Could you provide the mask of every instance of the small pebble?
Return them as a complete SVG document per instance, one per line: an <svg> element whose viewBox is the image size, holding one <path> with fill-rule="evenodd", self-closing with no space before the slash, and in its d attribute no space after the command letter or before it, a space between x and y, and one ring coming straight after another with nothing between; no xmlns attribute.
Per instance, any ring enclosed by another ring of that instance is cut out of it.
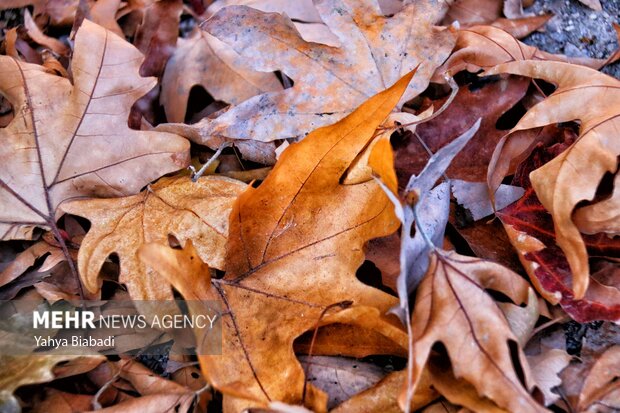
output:
<svg viewBox="0 0 620 413"><path fill-rule="evenodd" d="M589 15L589 17L591 20L595 20L598 17L596 13L593 13Z"/></svg>

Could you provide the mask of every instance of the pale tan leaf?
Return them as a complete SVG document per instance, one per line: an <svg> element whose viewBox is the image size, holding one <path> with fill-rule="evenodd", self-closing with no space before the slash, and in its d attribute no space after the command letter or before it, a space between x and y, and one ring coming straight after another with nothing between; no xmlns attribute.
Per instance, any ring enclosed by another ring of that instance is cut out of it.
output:
<svg viewBox="0 0 620 413"><path fill-rule="evenodd" d="M72 65L73 81L46 73L44 67L20 62L10 57L0 56L0 90L16 108L21 108L7 128L0 129L0 137L4 143L0 148L0 160L4 166L0 174L0 239L30 238L35 227L55 228L58 205L65 200L82 196L120 196L136 193L142 186L164 174L184 167L188 162L188 141L172 134L131 130L126 124L131 104L153 87L155 78L140 78L137 71L143 56L125 40L86 20L77 34Z"/></svg>
<svg viewBox="0 0 620 413"><path fill-rule="evenodd" d="M81 277L86 288L96 292L99 288L98 274L101 267L110 254L117 253L120 261L120 282L125 283L133 300L172 299L170 286L153 269L142 264L136 254L139 247L146 242L168 245L168 236L172 235L181 242L192 239L202 260L214 268L223 269L228 229L228 217L237 196L245 189L246 185L230 178L209 176L201 178L196 182L185 176L164 178L137 195L122 198L82 200L65 203L62 207L63 211L89 219L92 225L79 250L78 263Z"/></svg>
<svg viewBox="0 0 620 413"><path fill-rule="evenodd" d="M304 136L310 131L343 118L369 97L390 86L408 72L419 66L414 79L401 100L400 105L426 89L434 69L445 60L453 46L454 34L450 30L433 26L441 7L436 3L426 0L407 3L400 12L391 17L384 17L376 0L326 0L315 4L323 21L342 43L340 48L305 42L289 18L275 13L266 13L244 6L230 6L221 10L205 23L204 29L228 45L250 63L255 70L266 72L280 70L294 81L294 86L279 93L265 93L234 106L214 119L205 119L194 126L200 137L190 137L201 144L209 144L213 137L222 136L234 139L252 139L262 141ZM164 125L161 130L176 131L179 125Z"/></svg>

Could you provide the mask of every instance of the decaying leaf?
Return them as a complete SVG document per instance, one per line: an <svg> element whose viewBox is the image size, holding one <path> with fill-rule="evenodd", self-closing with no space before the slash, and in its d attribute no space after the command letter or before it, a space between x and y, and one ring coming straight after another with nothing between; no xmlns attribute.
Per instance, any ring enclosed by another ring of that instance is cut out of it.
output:
<svg viewBox="0 0 620 413"><path fill-rule="evenodd" d="M199 260L192 247L179 251L155 245L143 246L140 257L167 277L186 299L208 299L221 301L223 310L223 356L200 356L201 365L208 382L229 396L224 401L225 407L238 411L250 406L265 406L271 401L305 405L319 411L325 411L326 396L305 381L304 373L293 352L293 340L304 332L323 324L338 323L358 325L375 330L406 348L406 337L402 330L380 315L396 304L396 298L359 282L354 274L364 259L363 245L371 238L388 235L399 227L390 202L379 185L370 176L366 182L344 185L339 181L374 136L375 131L399 100L412 77L412 72L389 89L371 98L350 115L334 125L316 130L301 142L290 145L283 153L272 171L257 189L250 187L236 199L231 215L226 274L222 279L211 279L194 263ZM385 151L382 159L374 159L372 164L386 176L391 171L393 186L396 180L391 164L391 152ZM209 339L198 331L197 343Z"/></svg>
<svg viewBox="0 0 620 413"><path fill-rule="evenodd" d="M304 136L315 128L329 124L343 118L369 97L393 84L402 76L419 66L415 76L401 100L401 104L415 96L425 89L433 72L447 57L453 45L454 35L452 31L434 26L440 7L429 0L409 2L394 17L384 17L376 1L326 0L315 4L321 18L342 43L340 48L305 42L288 18L279 14L262 12L245 6L233 6L222 9L204 24L204 29L228 45L250 63L255 70L266 72L280 70L295 82L292 88L279 92L261 94L231 108L216 118L203 120L194 126L201 136L195 141L209 145L214 135L236 139L252 139L262 141ZM175 125L167 125L161 130L177 130Z"/></svg>
<svg viewBox="0 0 620 413"><path fill-rule="evenodd" d="M14 391L21 386L29 384L48 382L56 378L53 372L54 366L64 361L79 358L85 356L51 355L38 355L32 354L24 356L14 356L4 355L0 356L0 365L2 372L2 376L0 376L0 411L8 413L17 413L21 411L20 405L13 395ZM86 357L103 361L106 357L99 355Z"/></svg>
<svg viewBox="0 0 620 413"><path fill-rule="evenodd" d="M370 388L382 379L387 373L384 369L375 364L348 358L323 356L301 356L300 361L304 367L307 375L307 380L328 394L328 408L330 409L343 402L349 399L354 395Z"/></svg>
<svg viewBox="0 0 620 413"><path fill-rule="evenodd" d="M142 186L161 175L184 167L188 161L188 141L172 134L131 130L126 126L130 107L135 100L152 88L155 79L139 77L137 71L142 58L139 52L126 42L92 23L85 21L77 35L72 66L74 85L67 79L49 74L40 66L23 63L7 56L0 56L0 90L18 110L12 122L0 131L4 143L0 148L0 157L4 166L0 174L0 201L3 206L0 221L1 239L31 238L34 227L55 228L58 204L68 199L86 195L109 196L121 196L137 192Z"/></svg>
<svg viewBox="0 0 620 413"><path fill-rule="evenodd" d="M592 234L604 232L612 236L620 234L620 174L616 173L616 177L614 181L614 190L610 197L599 202L577 209L574 214L574 221L581 232L588 234Z"/></svg>
<svg viewBox="0 0 620 413"><path fill-rule="evenodd" d="M491 26L474 26L459 30L455 50L449 58L437 71L436 78L440 79L440 74L447 72L453 75L463 70L475 73L481 69L487 69L503 63L526 60L551 60L586 65L597 69L610 62L605 59L575 58L552 54L545 52L521 42L507 32L499 28Z"/></svg>
<svg viewBox="0 0 620 413"><path fill-rule="evenodd" d="M511 204L520 198L524 194L525 190L517 186L509 185L500 185L495 194L494 201L496 206L493 206L490 198L487 184L483 182L469 182L461 180L453 180L451 182L453 193L459 204L468 210L471 214L474 220L479 220L492 214L495 209L501 209Z"/></svg>
<svg viewBox="0 0 620 413"><path fill-rule="evenodd" d="M197 85L204 87L215 99L234 104L238 104L258 94L280 91L282 87L274 73L263 73L252 70L244 59L219 40L206 32L197 30L188 39L178 39L179 45L167 64L162 81L162 88L161 101L165 109L168 122L183 122L186 116L187 102L191 89Z"/></svg>
<svg viewBox="0 0 620 413"><path fill-rule="evenodd" d="M161 76L168 60L175 50L179 29L179 23L183 4L181 0L160 0L147 7L144 12L144 19L137 32L134 43L137 48L145 54L145 59L140 68L140 75L145 77L148 76Z"/></svg>
<svg viewBox="0 0 620 413"><path fill-rule="evenodd" d="M545 403L545 407L551 405L557 401L561 396L553 392L554 388L560 385L562 381L558 375L569 363L572 358L566 351L558 349L551 349L535 356L528 356L529 363L532 367L532 376L534 381L543 394Z"/></svg>
<svg viewBox="0 0 620 413"><path fill-rule="evenodd" d="M228 218L234 201L247 185L229 178L208 176L193 182L187 175L173 178L164 178L137 195L122 198L82 200L66 203L61 207L64 212L85 217L91 221L92 226L82 243L78 258L79 271L85 287L92 292L100 289L98 278L99 270L110 254L117 253L120 261L120 282L125 283L133 300L159 300L172 298L170 286L152 269L141 263L136 254L141 244L153 242L168 246L168 236L172 235L182 242L192 239L202 259L213 268L223 269L228 229Z"/></svg>
<svg viewBox="0 0 620 413"><path fill-rule="evenodd" d="M528 365L524 355L517 345L517 338L511 330L503 313L486 290L500 291L517 304L527 302L530 289L528 283L516 274L498 264L445 251L437 250L431 255L431 262L427 275L418 288L416 303L412 317L413 343L413 353L414 389L429 357L432 347L439 342L446 348L454 376L471 384L481 396L488 398L501 407L511 411L522 411L541 412L546 410L529 395L532 384ZM520 365L526 382L522 383L513 363ZM511 358L511 344L518 357L515 361ZM401 394L401 407L404 400Z"/></svg>
<svg viewBox="0 0 620 413"><path fill-rule="evenodd" d="M596 412L606 408L612 411L620 406L620 382L618 382L618 377L620 373L620 346L615 345L609 348L601 355L592 368L585 380L579 400L579 409L583 412Z"/></svg>
<svg viewBox="0 0 620 413"><path fill-rule="evenodd" d="M520 164L513 179L514 183L526 189L524 196L517 202L497 212L497 216L501 221L511 242L518 253L522 264L536 289L545 299L553 304L559 304L574 319L582 322L596 320L620 320L620 293L617 280L610 280L591 278L590 287L582 299L577 299L571 289L571 271L565 254L556 243L553 223L548 212L540 202L531 186L531 171L541 167L572 144L572 136L559 133L559 137L567 137L568 141L560 142L546 148L541 144L535 148L526 160ZM604 234L583 236L586 246L594 256L617 256L620 249L620 241L609 238Z"/></svg>
<svg viewBox="0 0 620 413"><path fill-rule="evenodd" d="M556 241L565 253L572 273L572 288L577 299L584 298L589 282L588 256L585 244L579 231L572 219L573 210L580 201L593 199L599 183L606 172L614 173L618 166L617 158L620 154L620 141L615 137L620 125L620 104L619 81L594 70L565 63L524 61L502 64L488 73L510 73L543 79L558 85L558 89L544 101L530 109L514 128L512 132L540 127L556 122L581 120L580 135L574 144L551 161L531 173L531 182L540 201L552 215L556 234ZM588 110L584 110L583 101L591 102Z"/></svg>
<svg viewBox="0 0 620 413"><path fill-rule="evenodd" d="M477 119L481 118L480 130L454 159L445 173L449 178L473 181L485 181L488 165L496 144L507 131L497 129L498 120L525 96L530 80L513 76L503 79L486 78L482 81L461 86L455 98L445 111L437 117L419 125L416 131L419 137L433 153L463 134ZM395 164L400 184L404 187L412 174L416 174L420 172L428 160L428 154L416 136L405 134L402 141L397 142ZM434 102L435 108L444 104L445 98Z"/></svg>

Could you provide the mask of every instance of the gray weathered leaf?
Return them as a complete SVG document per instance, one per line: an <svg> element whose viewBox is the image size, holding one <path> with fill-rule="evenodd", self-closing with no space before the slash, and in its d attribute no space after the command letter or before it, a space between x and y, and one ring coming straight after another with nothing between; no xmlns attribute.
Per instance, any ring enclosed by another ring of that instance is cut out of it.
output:
<svg viewBox="0 0 620 413"><path fill-rule="evenodd" d="M434 186L436 182L444 173L454 158L477 132L480 126L481 119L478 119L474 125L460 136L442 148L431 157L419 175L411 177L406 188L406 193L414 193L418 198L428 191Z"/></svg>
<svg viewBox="0 0 620 413"><path fill-rule="evenodd" d="M460 180L451 180L452 190L459 204L470 211L474 220L478 220L492 214L497 210L502 209L522 197L525 192L523 188L516 186L501 184L495 195L495 210L494 210L489 194L489 189L487 183L483 182L471 182Z"/></svg>

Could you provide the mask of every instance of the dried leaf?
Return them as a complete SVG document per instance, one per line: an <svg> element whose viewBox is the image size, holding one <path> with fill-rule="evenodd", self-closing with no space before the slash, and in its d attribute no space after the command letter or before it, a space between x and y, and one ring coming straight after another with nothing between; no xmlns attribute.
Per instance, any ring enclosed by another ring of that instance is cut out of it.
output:
<svg viewBox="0 0 620 413"><path fill-rule="evenodd" d="M589 282L588 256L585 244L579 231L572 219L573 208L582 200L593 200L598 184L606 172L614 173L618 166L617 158L620 154L620 146L614 136L620 125L620 95L617 91L620 81L588 68L557 62L536 62L528 61L503 64L493 69L490 73L501 73L505 72L543 79L558 85L558 89L544 101L530 109L512 130L516 131L536 128L556 122L562 122L580 119L580 135L575 143L550 162L532 172L531 181L539 199L553 217L557 243L566 254L573 275L572 286L576 299L584 298ZM605 104L584 110L583 101L595 102L604 97Z"/></svg>
<svg viewBox="0 0 620 413"><path fill-rule="evenodd" d="M4 355L0 356L0 367L2 374L0 377L0 411L10 413L17 413L21 411L19 404L13 393L16 389L24 385L48 382L56 378L52 371L57 364L64 361L82 357L77 355L73 356L63 355L38 355L32 354L24 356L14 356ZM103 361L105 356L89 356Z"/></svg>
<svg viewBox="0 0 620 413"><path fill-rule="evenodd" d="M521 198L525 191L524 189L517 186L507 185L501 185L494 194L495 208L490 198L487 184L482 182L469 182L461 180L451 180L451 184L454 195L460 205L469 210L474 220L479 220L494 213L495 209L501 209L511 204Z"/></svg>
<svg viewBox="0 0 620 413"><path fill-rule="evenodd" d="M256 95L263 93L281 91L282 87L274 73L263 73L252 70L247 61L232 50L218 39L203 31L197 30L187 39L178 38L178 47L168 62L162 80L162 88L161 101L165 109L168 122L183 122L186 114L189 95L192 88L199 85L205 88L214 99L234 104L238 104Z"/></svg>
<svg viewBox="0 0 620 413"><path fill-rule="evenodd" d="M147 7L144 12L144 19L136 34L134 44L146 57L140 68L140 75L145 77L150 76L155 76L159 77L163 74L167 61L174 52L179 30L179 23L183 5L182 0L160 0Z"/></svg>
<svg viewBox="0 0 620 413"><path fill-rule="evenodd" d="M616 345L609 348L601 355L592 368L585 380L579 400L579 405L580 411L589 412L593 412L600 411L597 406L606 407L610 407L610 411L615 407L619 406L620 398L620 382L617 381L620 370L620 346Z"/></svg>
<svg viewBox="0 0 620 413"><path fill-rule="evenodd" d="M27 269L33 266L38 259L48 254L53 254L62 255L62 252L60 248L51 245L44 241L40 241L23 251L4 269L0 275L0 286L4 286L26 272ZM42 269L44 271L52 268Z"/></svg>
<svg viewBox="0 0 620 413"><path fill-rule="evenodd" d="M92 292L99 290L98 272L110 254L118 253L121 271L119 281L125 284L133 300L160 300L172 298L170 286L154 271L140 262L136 253L141 244L153 242L168 246L168 236L172 235L182 242L192 238L202 260L214 268L223 269L228 229L228 219L234 200L247 187L244 183L223 177L204 177L194 183L189 177L164 178L137 195L122 198L82 200L66 203L61 207L64 212L85 217L91 221L92 226L81 245L78 258L79 270L85 287Z"/></svg>
<svg viewBox="0 0 620 413"><path fill-rule="evenodd" d="M551 60L586 65L598 69L609 62L605 59L573 58L547 53L519 41L510 34L500 28L489 26L474 26L459 30L455 50L450 57L437 71L435 77L440 80L440 74L447 72L452 75L464 70L475 73L482 69L490 68L502 63L530 60L542 61Z"/></svg>
<svg viewBox="0 0 620 413"><path fill-rule="evenodd" d="M568 365L572 358L566 351L558 349L551 349L536 356L528 356L528 361L532 369L532 376L534 381L543 394L545 403L545 406L550 406L559 400L560 396L552 390L563 382L558 374Z"/></svg>
<svg viewBox="0 0 620 413"><path fill-rule="evenodd" d="M352 397L332 410L331 413L362 413L369 412L396 413L401 413L402 411L398 404L397 396L405 384L406 380L406 371L398 371L389 374L373 387ZM413 409L417 409L422 407L435 400L438 396L437 392L432 388L427 375L425 374L422 380L423 381L415 395L412 402Z"/></svg>
<svg viewBox="0 0 620 413"><path fill-rule="evenodd" d="M349 116L332 126L316 130L301 142L289 146L265 181L257 188L248 188L236 201L231 215L226 274L222 279L212 279L210 286L204 272L190 271L192 262L200 261L190 247L181 252L154 245L142 246L141 257L164 274L187 299L209 299L221 301L223 310L223 356L199 356L206 379L214 386L230 396L224 400L225 409L241 410L248 407L266 406L271 399L298 405L304 397L304 373L292 350L294 338L322 324L339 323L352 324L375 330L406 348L406 335L380 315L397 303L393 297L363 284L356 279L355 272L364 260L363 246L369 239L387 235L396 230L398 224L386 195L373 179L353 185L342 185L339 180L372 139L375 131L397 103L412 77L412 72L389 89L373 97ZM325 410L326 396L309 384L306 388L304 405L319 411ZM391 168L390 152L382 161L385 169ZM210 339L197 331L197 342ZM355 303L351 308L341 309L343 303Z"/></svg>
<svg viewBox="0 0 620 413"><path fill-rule="evenodd" d="M596 203L577 209L574 214L574 222L582 233L591 234L604 232L612 236L620 234L620 221L619 217L620 211L620 174L617 173L614 182L614 189L612 195L608 198Z"/></svg>
<svg viewBox="0 0 620 413"><path fill-rule="evenodd" d="M48 48L56 53L61 55L66 56L70 53L69 47L56 38L50 37L44 34L33 20L31 14L26 8L24 11L24 26L27 31L29 36L37 43L43 46Z"/></svg>
<svg viewBox="0 0 620 413"><path fill-rule="evenodd" d="M579 0L580 2L594 10L598 11L602 11L603 10L599 0Z"/></svg>
<svg viewBox="0 0 620 413"><path fill-rule="evenodd" d="M502 292L516 304L527 302L530 289L526 281L511 271L497 264L440 250L432 254L428 273L418 289L416 303L412 318L413 340L413 354L414 390L435 343L441 342L446 348L454 375L458 379L463 379L475 387L478 394L491 400L501 407L511 411L545 411L530 395L528 391L531 386L530 374L523 352L517 347L518 360L512 360L510 342L517 343L517 338L511 330L501 310L485 290L489 289ZM518 362L524 374L527 387L522 384L513 364ZM401 407L404 400L401 394Z"/></svg>
<svg viewBox="0 0 620 413"><path fill-rule="evenodd" d="M460 136L449 143L431 157L426 164L424 168L418 176L412 176L406 188L406 192L416 194L418 197L427 192L434 186L436 182L444 173L456 155L463 149L476 133L480 127L481 119L478 119L473 125Z"/></svg>
<svg viewBox="0 0 620 413"><path fill-rule="evenodd" d="M519 166L513 182L525 188L527 192L519 201L505 208L497 213L511 241L518 253L521 261L537 291L549 302L560 305L573 318L581 322L604 319L611 320L620 320L620 293L618 281L610 281L592 279L590 286L583 299L577 299L571 290L571 272L566 256L556 243L555 233L550 215L538 199L530 183L531 171L539 168L571 144L571 140L546 148L541 145L534 149L531 155ZM585 244L592 254L598 256L617 256L620 250L620 241L608 238L605 234L584 236Z"/></svg>
<svg viewBox="0 0 620 413"><path fill-rule="evenodd" d="M170 134L129 130L127 121L130 105L154 85L154 79L139 77L137 71L142 58L138 51L121 39L86 20L77 35L72 67L74 84L63 78L45 73L43 67L19 62L6 56L0 56L0 90L15 107L22 108L11 123L0 131L4 144L0 149L0 158L5 166L0 173L0 199L3 209L0 225L1 239L31 238L34 227L56 228L57 206L64 200L86 195L109 196L121 196L137 192L142 186L161 175L184 167L188 161L188 141Z"/></svg>
<svg viewBox="0 0 620 413"><path fill-rule="evenodd" d="M243 6L233 6L222 9L204 24L204 29L228 45L248 61L258 71L280 70L295 82L294 86L279 93L262 94L233 107L215 119L205 119L196 125L200 135L199 143L208 145L213 136L223 136L234 139L252 139L262 141L304 136L312 130L343 118L369 97L393 84L405 74L419 66L413 81L401 100L401 104L415 96L425 89L435 68L445 60L453 45L454 37L452 31L433 26L439 6L427 0L409 3L393 17L384 17L376 1L327 0L316 4L319 15L344 46L337 48L304 41L289 19L279 14L262 12ZM176 130L174 125L169 125L161 130Z"/></svg>
<svg viewBox="0 0 620 413"><path fill-rule="evenodd" d="M370 388L380 381L387 373L384 369L377 365L372 363L348 358L323 356L300 356L300 361L305 370L307 376L307 380L328 394L328 410L357 394Z"/></svg>
<svg viewBox="0 0 620 413"><path fill-rule="evenodd" d="M485 181L488 165L495 145L507 131L497 129L498 120L524 97L530 80L524 78L508 77L509 78L495 80L488 78L483 81L461 86L454 100L443 113L437 117L419 125L416 131L419 137L433 153L463 134L477 119L481 119L480 129L471 140L456 156L445 173L449 178L473 181ZM403 140L396 143L396 168L400 185L404 187L412 174L418 174L429 159L427 153L417 137L406 134ZM444 104L445 99L433 102L435 107Z"/></svg>
<svg viewBox="0 0 620 413"><path fill-rule="evenodd" d="M460 25L466 25L490 23L498 19L502 14L502 0L454 0L451 4L443 20L443 24L449 24L457 20Z"/></svg>

